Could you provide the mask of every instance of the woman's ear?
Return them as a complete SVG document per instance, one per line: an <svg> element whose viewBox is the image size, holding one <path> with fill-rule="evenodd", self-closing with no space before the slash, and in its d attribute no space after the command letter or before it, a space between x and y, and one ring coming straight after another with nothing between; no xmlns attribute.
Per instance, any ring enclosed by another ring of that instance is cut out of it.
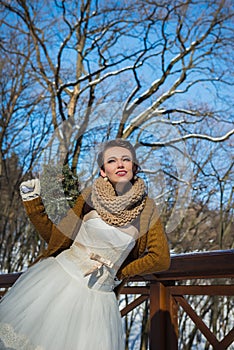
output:
<svg viewBox="0 0 234 350"><path fill-rule="evenodd" d="M102 169L100 169L100 174L103 178L106 177L106 174L104 170Z"/></svg>

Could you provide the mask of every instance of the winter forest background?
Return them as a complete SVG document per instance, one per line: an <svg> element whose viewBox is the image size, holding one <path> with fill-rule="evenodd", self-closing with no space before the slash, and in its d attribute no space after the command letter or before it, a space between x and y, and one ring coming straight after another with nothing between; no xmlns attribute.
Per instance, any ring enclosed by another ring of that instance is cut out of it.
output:
<svg viewBox="0 0 234 350"><path fill-rule="evenodd" d="M43 199L49 214L55 222L63 216L69 205L73 204L80 190L91 183L98 172L95 156L100 144L107 139L119 137L129 139L136 147L141 170L140 174L147 182L149 193L157 202L170 244L172 254L201 251L234 249L233 201L234 179L233 49L234 45L233 20L233 1L229 0L136 0L132 1L64 0L7 0L0 2L0 93L1 115L0 128L1 244L0 259L2 273L20 271L35 259L44 245L26 217L19 195L19 184L24 180L37 176L41 178ZM147 303L123 321L126 328L126 349L142 350L147 349ZM212 307L214 311L210 326L222 331L233 307L233 299L216 300L202 296L202 300L193 299L198 304L204 317ZM196 339L196 349L209 349L209 344L202 344L202 338L182 315L180 325L182 332L180 349L191 349L191 339ZM218 303L224 303L221 314L215 313Z"/></svg>

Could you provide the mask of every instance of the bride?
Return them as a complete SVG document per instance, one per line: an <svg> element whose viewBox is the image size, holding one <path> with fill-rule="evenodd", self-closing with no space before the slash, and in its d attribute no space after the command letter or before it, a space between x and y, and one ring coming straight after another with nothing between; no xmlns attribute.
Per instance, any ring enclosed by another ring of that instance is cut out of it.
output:
<svg viewBox="0 0 234 350"><path fill-rule="evenodd" d="M105 143L98 157L100 175L90 188L85 189L78 198L74 207L68 211L67 215L57 226L47 217L40 193L40 183L38 179L29 180L21 184L20 191L27 214L41 236L48 243L47 248L39 258L16 282L1 300L0 307L0 349L17 350L124 350L124 337L118 303L115 293L115 288L131 276L157 272L168 268L170 261L168 243L153 200L148 197L144 181L136 176L138 167L134 147L126 140L117 139Z"/></svg>

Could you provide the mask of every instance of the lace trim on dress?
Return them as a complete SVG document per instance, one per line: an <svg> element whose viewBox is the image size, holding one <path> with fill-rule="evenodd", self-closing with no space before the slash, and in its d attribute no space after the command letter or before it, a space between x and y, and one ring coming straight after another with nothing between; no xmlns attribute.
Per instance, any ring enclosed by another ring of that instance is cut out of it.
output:
<svg viewBox="0 0 234 350"><path fill-rule="evenodd" d="M31 343L28 337L22 334L17 334L12 326L12 325L5 323L0 323L0 349L3 350L46 350L40 346L36 346Z"/></svg>

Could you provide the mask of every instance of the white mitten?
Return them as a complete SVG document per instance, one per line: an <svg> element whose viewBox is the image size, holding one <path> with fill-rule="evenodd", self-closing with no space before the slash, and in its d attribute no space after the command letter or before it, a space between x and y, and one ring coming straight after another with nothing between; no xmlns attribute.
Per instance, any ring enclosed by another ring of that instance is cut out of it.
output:
<svg viewBox="0 0 234 350"><path fill-rule="evenodd" d="M23 201L26 201L31 200L40 196L40 180L38 179L33 179L21 183L20 188L20 193Z"/></svg>

